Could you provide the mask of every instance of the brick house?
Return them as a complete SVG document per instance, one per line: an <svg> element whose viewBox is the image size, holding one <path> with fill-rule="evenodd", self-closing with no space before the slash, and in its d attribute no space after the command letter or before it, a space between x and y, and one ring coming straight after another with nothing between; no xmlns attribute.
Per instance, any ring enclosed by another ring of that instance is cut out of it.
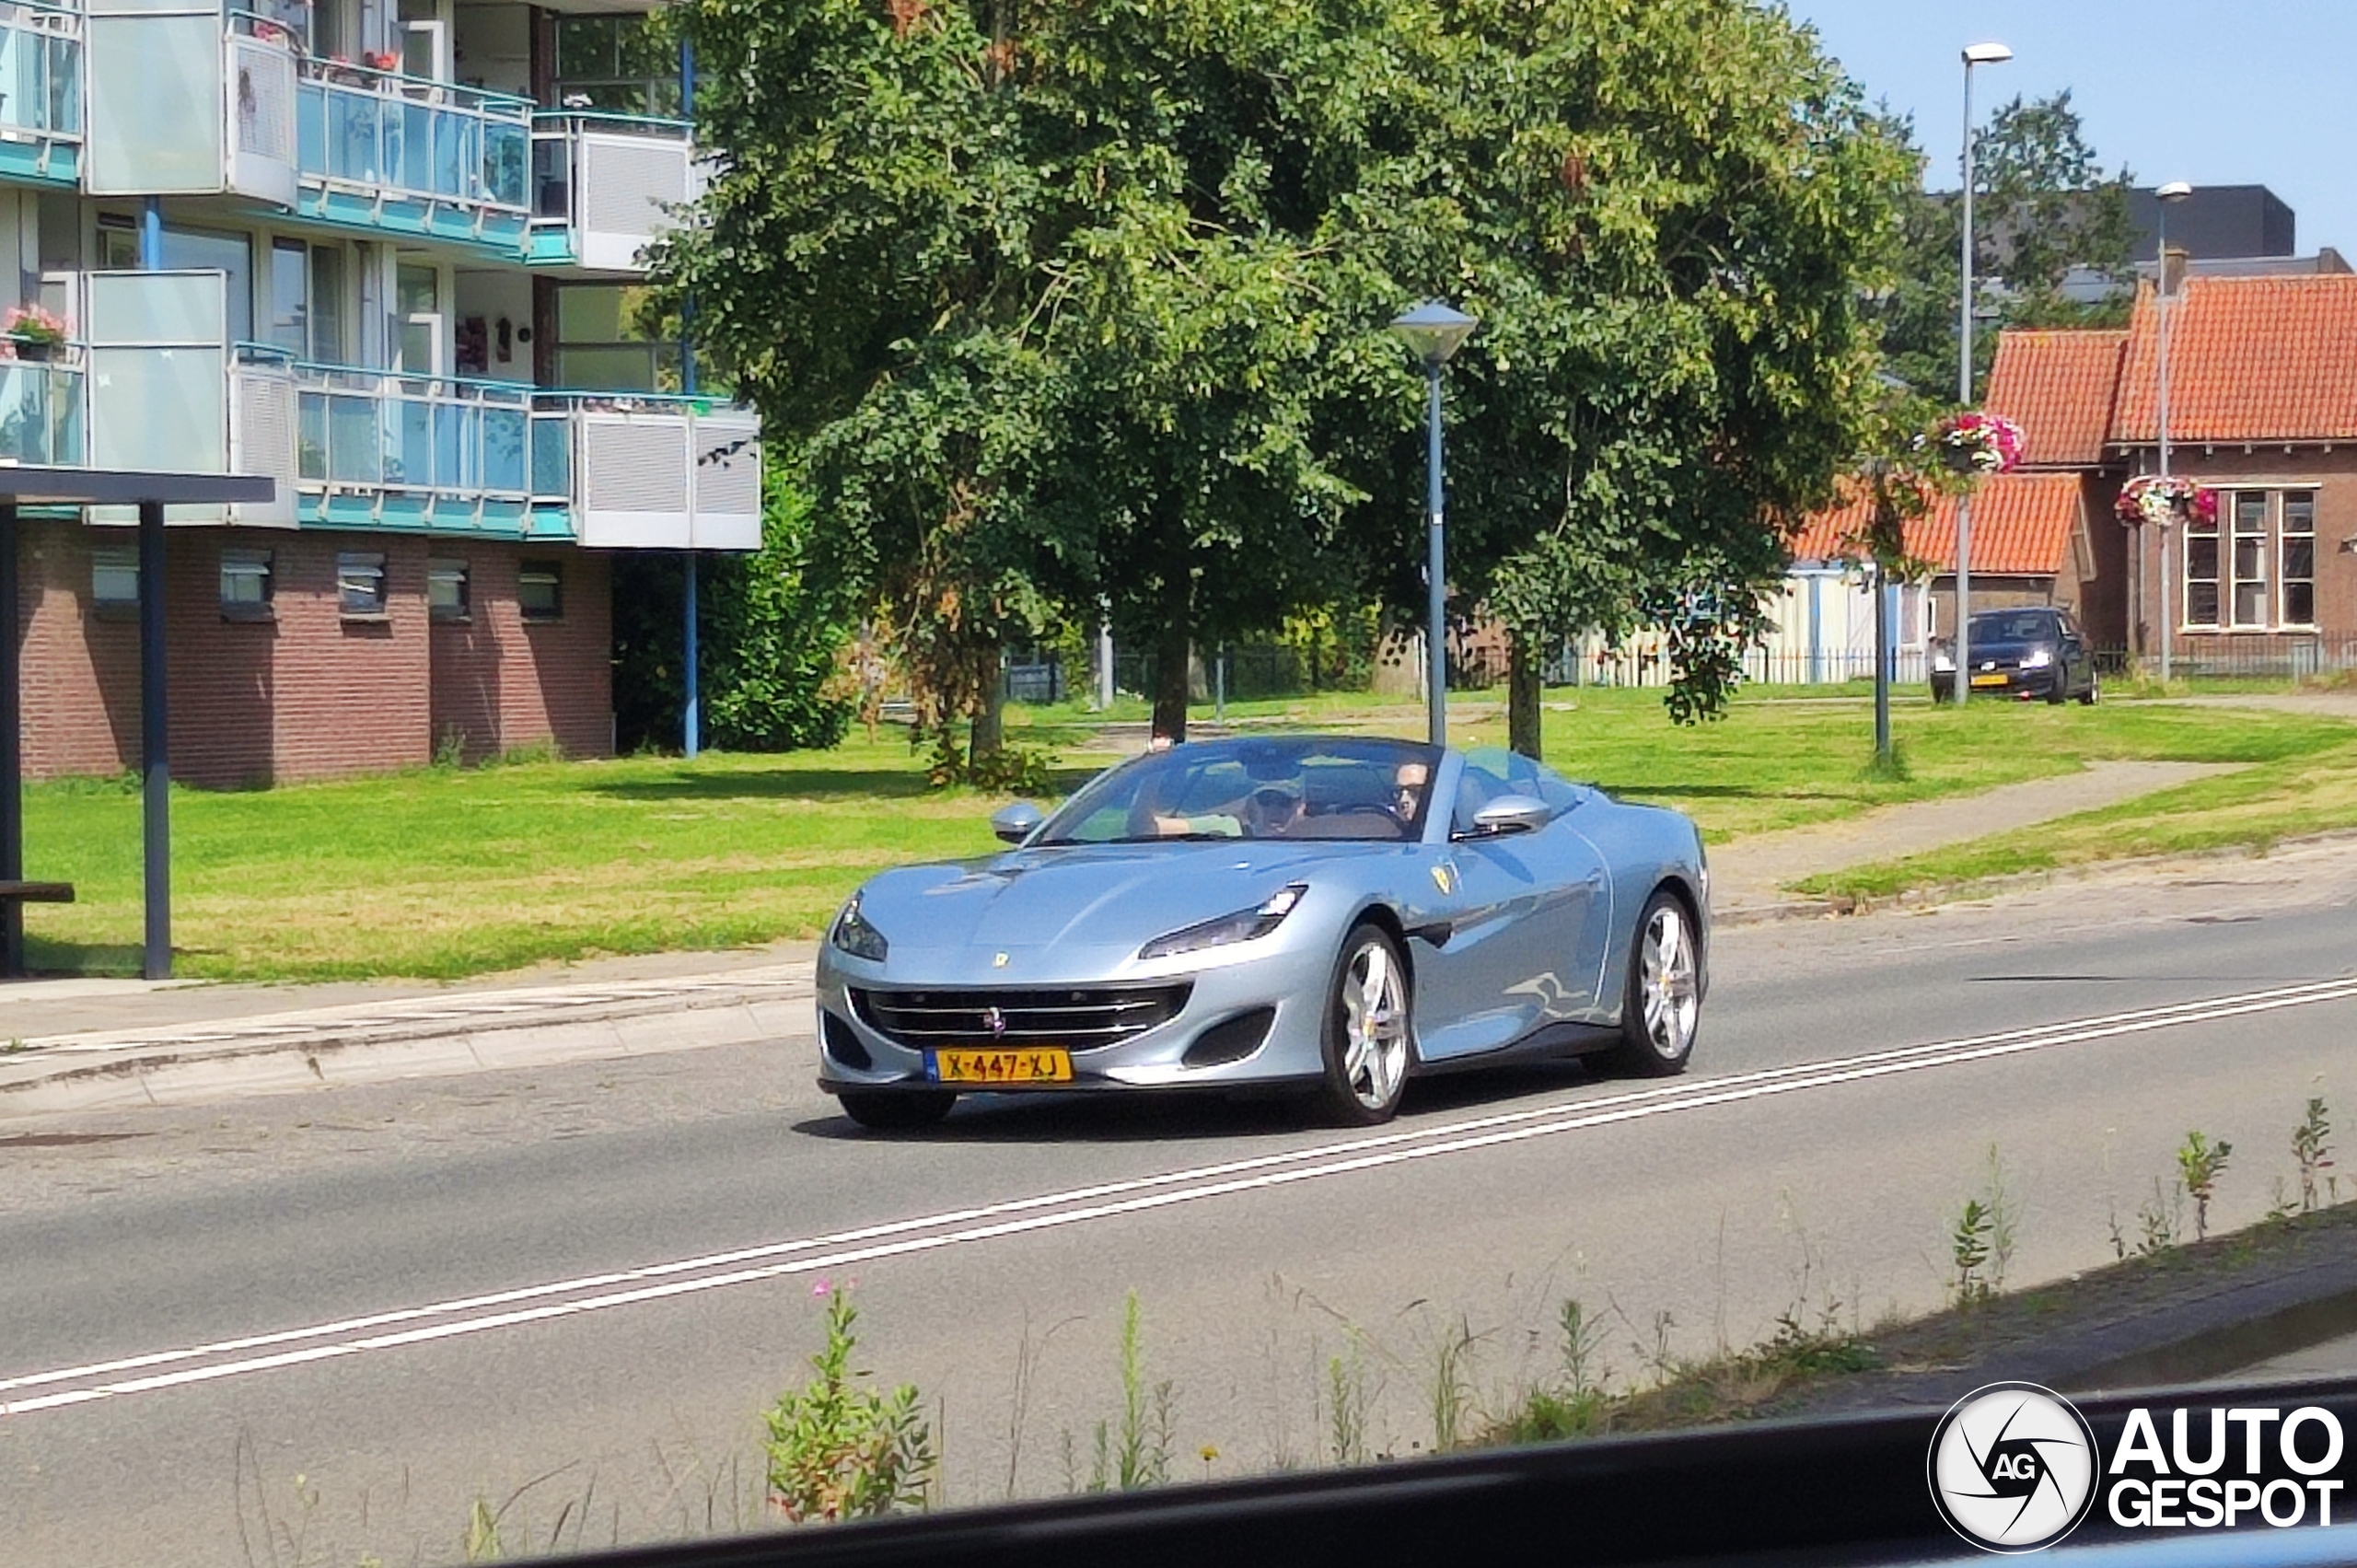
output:
<svg viewBox="0 0 2357 1568"><path fill-rule="evenodd" d="M2306 275L2187 276L2169 303L2171 470L2217 492L2217 520L2129 528L2112 520L2119 488L2133 476L2158 472L2158 299L2150 285L2141 290L2126 331L2003 333L1986 405L2024 425L2029 471L2075 476L2082 488L2097 570L2083 617L2097 644L2119 644L2142 659L2157 656L2165 585L2175 656L2193 669L2299 671L2357 663L2357 276L2325 272ZM2124 570L2107 582L2104 572L2116 558Z"/></svg>

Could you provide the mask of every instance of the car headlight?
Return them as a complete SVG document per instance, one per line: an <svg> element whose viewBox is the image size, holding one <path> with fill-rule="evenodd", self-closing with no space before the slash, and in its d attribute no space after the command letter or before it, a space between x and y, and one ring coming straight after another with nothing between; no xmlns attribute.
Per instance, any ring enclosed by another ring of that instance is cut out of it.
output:
<svg viewBox="0 0 2357 1568"><path fill-rule="evenodd" d="M1149 942L1138 953L1141 959L1161 958L1259 938L1274 932L1307 891L1306 884L1295 883L1283 888L1258 906L1175 931Z"/></svg>
<svg viewBox="0 0 2357 1568"><path fill-rule="evenodd" d="M2041 669L2050 667L2052 660L2052 650L2045 648L2035 648L2026 653L2020 661L2020 668L2026 670Z"/></svg>
<svg viewBox="0 0 2357 1568"><path fill-rule="evenodd" d="M830 934L831 944L843 952L867 960L880 962L888 957L888 945L884 935L862 916L860 897L855 894L846 904L835 922Z"/></svg>

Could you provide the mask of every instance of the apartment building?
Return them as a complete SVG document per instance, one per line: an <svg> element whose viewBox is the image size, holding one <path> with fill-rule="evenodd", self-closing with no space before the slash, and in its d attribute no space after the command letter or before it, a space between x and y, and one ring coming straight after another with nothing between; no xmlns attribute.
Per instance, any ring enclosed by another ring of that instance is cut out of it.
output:
<svg viewBox="0 0 2357 1568"><path fill-rule="evenodd" d="M64 343L0 338L0 460L274 476L274 505L173 511L167 587L175 776L224 787L279 782L552 742L570 756L611 749L610 563L621 550L734 551L759 545L761 469L758 421L702 385L695 364L643 313L644 246L698 187L691 62L652 35L644 8L593 0L250 0L253 9L168 0L0 3L0 254L17 257L16 301L64 323ZM131 519L98 512L30 515L19 530L25 760L29 776L115 772L137 764L136 592Z"/></svg>

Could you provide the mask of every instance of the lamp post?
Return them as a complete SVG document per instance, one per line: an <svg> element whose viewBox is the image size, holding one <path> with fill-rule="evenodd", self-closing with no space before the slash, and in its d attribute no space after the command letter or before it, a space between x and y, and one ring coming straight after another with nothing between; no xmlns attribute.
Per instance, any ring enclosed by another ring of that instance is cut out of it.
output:
<svg viewBox="0 0 2357 1568"><path fill-rule="evenodd" d="M2156 302L2158 465L2164 489L2172 470L2169 423L2169 309L2171 294L2165 238L2167 208L2189 197L2191 186L2177 180L2157 189ZM2164 686L2171 679L2173 637L2168 539L2171 519L2165 512L2159 524L2158 574L2160 578L2161 677Z"/></svg>
<svg viewBox="0 0 2357 1568"><path fill-rule="evenodd" d="M1428 301L1397 317L1389 328L1421 360L1426 371L1428 396L1428 731L1432 746L1446 746L1445 509L1441 412L1442 368L1477 327L1477 320L1439 301Z"/></svg>
<svg viewBox="0 0 2357 1568"><path fill-rule="evenodd" d="M1960 263L1959 405L1969 406L1973 397L1974 331L1973 293L1974 234L1973 212L1972 82L1976 65L2003 64L2014 58L2011 50L2003 43L1990 41L1971 45L1963 50L1964 88ZM1969 691L1970 535L1970 495L1968 492L1958 497L1957 517L1954 697L1960 708Z"/></svg>

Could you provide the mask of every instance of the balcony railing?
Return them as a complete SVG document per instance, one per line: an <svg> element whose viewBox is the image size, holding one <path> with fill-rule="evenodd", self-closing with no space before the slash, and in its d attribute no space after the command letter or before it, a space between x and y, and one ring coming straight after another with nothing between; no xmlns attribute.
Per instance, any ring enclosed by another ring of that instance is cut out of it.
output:
<svg viewBox="0 0 2357 1568"><path fill-rule="evenodd" d="M84 126L82 94L82 13L78 10L17 0L0 5L0 175L71 184L77 180L78 155Z"/></svg>
<svg viewBox="0 0 2357 1568"><path fill-rule="evenodd" d="M87 384L77 345L62 345L53 352L58 357L46 362L17 360L0 361L0 460L10 464L82 466L87 460L85 438Z"/></svg>
<svg viewBox="0 0 2357 1568"><path fill-rule="evenodd" d="M702 193L690 124L682 121L570 110L533 115L531 141L533 212L529 256L535 261L575 264L603 271L635 271L644 266L640 255L657 232L671 220L670 210Z"/></svg>
<svg viewBox="0 0 2357 1568"><path fill-rule="evenodd" d="M570 503L574 532L585 546L753 551L761 544L761 467L759 418L722 399L657 393L565 391L540 393L533 401L534 489L544 497L561 481Z"/></svg>
<svg viewBox="0 0 2357 1568"><path fill-rule="evenodd" d="M521 249L528 221L531 107L528 100L315 56L296 59L296 162L302 189L301 207L313 215Z"/></svg>

